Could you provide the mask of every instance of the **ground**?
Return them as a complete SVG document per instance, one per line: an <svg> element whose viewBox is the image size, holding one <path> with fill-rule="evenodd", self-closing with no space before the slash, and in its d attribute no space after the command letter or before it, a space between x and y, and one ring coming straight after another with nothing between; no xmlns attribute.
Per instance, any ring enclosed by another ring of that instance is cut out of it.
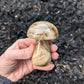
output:
<svg viewBox="0 0 84 84"><path fill-rule="evenodd" d="M47 21L51 22L58 28L59 34L59 38L54 41L53 43L57 45L59 48L57 52L59 53L59 58L52 62L55 64L55 68L51 71L48 71L48 72L36 70L34 71L30 74L24 77L19 81L16 83L21 84L84 84L84 0L0 0L0 55L10 46L18 39L27 37L26 34L27 31L29 26L34 22L39 21Z"/></svg>

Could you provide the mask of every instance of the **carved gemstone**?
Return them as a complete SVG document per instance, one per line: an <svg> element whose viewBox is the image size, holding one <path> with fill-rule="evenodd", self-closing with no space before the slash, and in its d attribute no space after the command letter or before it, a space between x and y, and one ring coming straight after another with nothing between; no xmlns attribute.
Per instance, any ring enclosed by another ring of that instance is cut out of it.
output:
<svg viewBox="0 0 84 84"><path fill-rule="evenodd" d="M51 23L46 21L38 21L40 22L36 22L32 24L29 28L28 33L27 31L27 36L30 38L36 39L36 44L34 52L32 57L32 61L34 65L40 66L44 66L49 64L50 62L51 64L51 56L50 51L49 40L52 40L57 38L58 36L58 31L56 27Z"/></svg>

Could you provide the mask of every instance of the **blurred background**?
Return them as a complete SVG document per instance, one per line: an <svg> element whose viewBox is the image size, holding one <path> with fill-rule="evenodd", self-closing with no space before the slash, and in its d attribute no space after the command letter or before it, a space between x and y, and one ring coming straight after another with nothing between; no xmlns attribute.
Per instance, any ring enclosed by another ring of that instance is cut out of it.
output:
<svg viewBox="0 0 84 84"><path fill-rule="evenodd" d="M16 83L21 84L84 84L84 0L0 0L0 55L10 46L18 39L23 38L27 38L26 33L29 27L33 22L40 21L48 21L52 23L58 28L59 34L59 38L54 41L53 43L57 45L59 48L57 52L58 52L60 56L59 57L57 60L53 61L54 65L55 63L55 67L52 71L48 71L48 72L36 70L29 74L19 81Z"/></svg>

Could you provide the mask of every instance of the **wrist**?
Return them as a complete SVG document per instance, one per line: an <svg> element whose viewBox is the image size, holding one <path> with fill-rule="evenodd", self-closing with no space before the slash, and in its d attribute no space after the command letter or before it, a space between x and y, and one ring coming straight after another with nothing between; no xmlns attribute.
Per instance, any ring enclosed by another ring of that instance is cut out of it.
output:
<svg viewBox="0 0 84 84"><path fill-rule="evenodd" d="M12 81L13 82L17 82L19 80L16 76L12 75L10 75L6 78Z"/></svg>

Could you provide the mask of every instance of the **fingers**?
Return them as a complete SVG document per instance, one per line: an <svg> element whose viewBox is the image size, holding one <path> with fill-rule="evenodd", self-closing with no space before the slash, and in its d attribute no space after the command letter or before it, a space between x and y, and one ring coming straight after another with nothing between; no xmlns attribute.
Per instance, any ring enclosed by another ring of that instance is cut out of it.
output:
<svg viewBox="0 0 84 84"><path fill-rule="evenodd" d="M52 44L50 46L51 52L56 52L58 48L56 45Z"/></svg>
<svg viewBox="0 0 84 84"><path fill-rule="evenodd" d="M13 50L8 57L9 59L18 60L30 59L32 56L34 49L35 46L32 44L27 48L19 50Z"/></svg>
<svg viewBox="0 0 84 84"><path fill-rule="evenodd" d="M41 66L37 66L33 65L34 70L35 69L48 71L53 69L54 68L54 64L48 64L50 65L39 67Z"/></svg>
<svg viewBox="0 0 84 84"><path fill-rule="evenodd" d="M51 53L51 58L52 60L56 60L59 56L59 54L55 52L53 53Z"/></svg>
<svg viewBox="0 0 84 84"><path fill-rule="evenodd" d="M36 40L34 39L27 38L25 39L20 39L16 41L16 44L18 44L19 48L22 49L27 47L32 44L35 44Z"/></svg>
<svg viewBox="0 0 84 84"><path fill-rule="evenodd" d="M51 56L51 57L52 60L56 60L58 58L59 54L57 53L56 52L58 48L55 44L51 44L53 41L52 39L50 42L50 43Z"/></svg>

